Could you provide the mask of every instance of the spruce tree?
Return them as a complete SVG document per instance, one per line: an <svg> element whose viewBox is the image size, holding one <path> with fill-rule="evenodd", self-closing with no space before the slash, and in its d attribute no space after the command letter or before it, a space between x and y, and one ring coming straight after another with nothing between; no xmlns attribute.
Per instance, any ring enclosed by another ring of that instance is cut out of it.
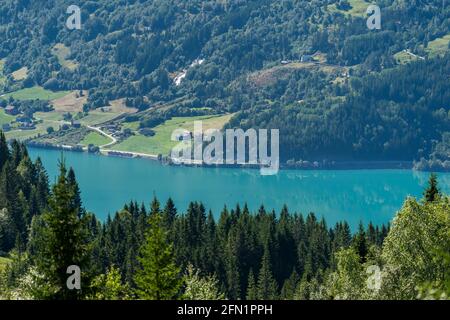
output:
<svg viewBox="0 0 450 320"><path fill-rule="evenodd" d="M431 202L435 201L439 197L440 193L438 186L437 175L433 173L432 173L429 178L428 185L424 193L424 197L426 202Z"/></svg>
<svg viewBox="0 0 450 320"><path fill-rule="evenodd" d="M75 299L80 298L81 291L75 290L69 290L66 283L68 277L67 268L72 265L76 265L81 269L82 273L89 268L89 256L87 247L86 230L84 230L82 221L79 218L79 208L74 207L73 204L76 196L73 189L68 181L64 160L63 158L59 164L60 173L56 184L54 185L52 194L49 200L49 208L43 215L44 228L40 228L40 231L44 233L34 245L37 252L35 256L35 262L39 270L45 277L49 283L55 286L57 290L51 298L64 299Z"/></svg>
<svg viewBox="0 0 450 320"><path fill-rule="evenodd" d="M0 130L0 173L4 165L8 160L10 156L10 154L7 142L4 134L3 131Z"/></svg>
<svg viewBox="0 0 450 320"><path fill-rule="evenodd" d="M271 265L270 257L270 253L267 245L266 246L262 260L259 274L258 278L257 289L257 298L261 300L274 300L278 298L277 292L278 288L277 284L273 276Z"/></svg>
<svg viewBox="0 0 450 320"><path fill-rule="evenodd" d="M49 182L48 181L48 176L40 158L36 158L38 159L35 162L35 167L37 180L36 187L37 200L39 205L39 207L41 210L47 207L48 202L48 198L50 194Z"/></svg>
<svg viewBox="0 0 450 320"><path fill-rule="evenodd" d="M167 233L162 226L162 218L159 212L159 204L155 198L152 204L152 212L149 219L149 228L146 235L146 240L141 249L139 260L141 267L137 272L135 278L135 282L137 286L137 293L140 299L155 300L168 300L177 298L179 294L183 282L180 276L180 269L176 266L173 251L172 245L167 243Z"/></svg>
<svg viewBox="0 0 450 320"><path fill-rule="evenodd" d="M291 276L285 281L281 291L281 297L279 298L286 300L292 300L294 297L297 286L300 281L300 278L295 269L292 272Z"/></svg>
<svg viewBox="0 0 450 320"><path fill-rule="evenodd" d="M238 257L238 253L240 252L240 245L239 241L236 241L236 237L230 233L228 236L228 240L226 244L224 257L224 261L226 278L226 283L228 291L228 297L231 299L241 299L241 271L240 266L241 262Z"/></svg>
<svg viewBox="0 0 450 320"><path fill-rule="evenodd" d="M10 161L7 161L3 167L0 177L0 208L6 208L9 216L8 218L12 223L15 240L7 239L4 243L6 251L9 251L12 247L13 243L16 242L16 237L19 237L19 239L22 244L26 243L26 223L22 206L23 206L26 201L23 196L19 200L20 185L19 183L20 179L15 168Z"/></svg>
<svg viewBox="0 0 450 320"><path fill-rule="evenodd" d="M354 238L353 243L354 248L359 255L360 259L360 262L363 263L366 261L366 257L368 252L368 246L366 237L366 233L363 225L361 221L359 224L358 231Z"/></svg>
<svg viewBox="0 0 450 320"><path fill-rule="evenodd" d="M177 211L174 203L172 199L170 197L167 201L163 211L163 226L166 230L170 231L172 229L173 223L177 214Z"/></svg>
<svg viewBox="0 0 450 320"><path fill-rule="evenodd" d="M255 278L252 268L249 273L248 283L247 290L246 299L249 300L256 300L257 298L257 290Z"/></svg>
<svg viewBox="0 0 450 320"><path fill-rule="evenodd" d="M85 211L83 207L82 206L81 193L77 182L76 179L74 169L70 168L67 175L67 180L69 185L72 189L73 195L73 207L77 209L79 211L79 215L80 217L84 215Z"/></svg>

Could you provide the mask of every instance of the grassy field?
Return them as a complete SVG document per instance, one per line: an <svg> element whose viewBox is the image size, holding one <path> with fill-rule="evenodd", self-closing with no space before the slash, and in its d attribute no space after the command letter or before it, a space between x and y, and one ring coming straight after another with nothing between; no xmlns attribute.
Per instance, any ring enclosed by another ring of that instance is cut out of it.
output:
<svg viewBox="0 0 450 320"><path fill-rule="evenodd" d="M133 130L133 131L137 131L139 128L140 121L139 123L139 121L136 121L132 122L126 122L122 123L122 127L125 129L128 129L126 128Z"/></svg>
<svg viewBox="0 0 450 320"><path fill-rule="evenodd" d="M12 76L14 80L19 81L27 78L28 73L28 69L27 67L23 67L18 70L17 70L12 73Z"/></svg>
<svg viewBox="0 0 450 320"><path fill-rule="evenodd" d="M52 111L50 112L36 112L33 117L37 120L42 120L42 123L36 123L36 129L32 130L15 130L14 128L10 131L6 133L6 139L15 139L22 140L35 137L39 135L43 135L47 133L47 128L52 126L56 132L64 122L63 117L64 111ZM95 126L115 118L122 114L118 112L112 112L90 111L88 115L80 120L80 123L85 126ZM5 121L9 122L8 115L4 114L4 110L1 110L0 117L0 126L4 120ZM109 139L106 143L110 142Z"/></svg>
<svg viewBox="0 0 450 320"><path fill-rule="evenodd" d="M62 97L52 100L51 102L55 110L55 111L68 112L75 113L80 112L83 110L83 106L87 101L87 91L84 91L84 95L83 96L79 96L79 92L78 91L74 91Z"/></svg>
<svg viewBox="0 0 450 320"><path fill-rule="evenodd" d="M80 120L80 123L84 125L88 125L92 126L101 124L112 120L118 117L123 114L128 113L133 113L137 111L137 109L125 107L123 99L119 100L115 100L110 102L111 105L105 107L90 111L88 115Z"/></svg>
<svg viewBox="0 0 450 320"><path fill-rule="evenodd" d="M32 130L23 130L13 129L10 131L5 133L6 139L16 139L21 141L29 138L33 138L38 136L39 135L43 135L47 133L47 127L51 126L55 129L59 128L53 123L49 123L45 121L42 123L40 123L36 125L36 129Z"/></svg>
<svg viewBox="0 0 450 320"><path fill-rule="evenodd" d="M428 43L428 48L427 46L426 50L431 56L445 54L445 52L449 51L450 38L450 34L448 34L443 37L439 38L438 38Z"/></svg>
<svg viewBox="0 0 450 320"><path fill-rule="evenodd" d="M158 126L153 129L155 132L155 136L151 137L147 137L139 134L137 134L116 145L109 147L112 149L122 151L136 152L156 155L159 154L168 155L170 151L178 142L174 141L171 141L171 134L175 129L180 128L190 131L193 131L194 121L202 120L203 127L203 131L212 128L222 129L225 124L229 121L233 114L228 115L214 115L191 117L175 117Z"/></svg>
<svg viewBox="0 0 450 320"><path fill-rule="evenodd" d="M92 126L100 124L114 119L121 115L121 113L115 112L110 112L106 111L104 112L95 110L93 111L89 111L89 114L81 119L80 118L80 123L84 125L88 125Z"/></svg>
<svg viewBox="0 0 450 320"><path fill-rule="evenodd" d="M42 120L42 122L36 124L36 129L32 130L21 130L12 128L12 130L5 133L7 139L12 139L23 140L45 134L47 133L47 128L52 126L55 130L59 129L60 121L62 119L62 115L54 112L35 112L34 117L38 120Z"/></svg>
<svg viewBox="0 0 450 320"><path fill-rule="evenodd" d="M408 52L403 51L397 52L399 53L394 54L394 58L397 63L400 64L404 64L418 60L419 58L407 53Z"/></svg>
<svg viewBox="0 0 450 320"><path fill-rule="evenodd" d="M50 100L57 99L69 94L69 91L60 91L56 92L50 91L38 86L23 89L10 93L6 94L0 98L4 99L8 99L12 96L15 100L32 100L36 99L45 100Z"/></svg>
<svg viewBox="0 0 450 320"><path fill-rule="evenodd" d="M70 70L72 70L76 69L78 65L75 61L67 59L67 58L70 54L70 48L66 47L63 43L58 43L52 48L52 52L57 58L60 65Z"/></svg>
<svg viewBox="0 0 450 320"><path fill-rule="evenodd" d="M102 135L97 132L91 131L81 142L81 144L87 146L90 144L97 146L101 146L110 143L111 141L110 139Z"/></svg>
<svg viewBox="0 0 450 320"><path fill-rule="evenodd" d="M330 5L326 9L330 12L339 12L343 14L348 14L352 16L359 17L366 17L366 11L369 6L371 3L367 2L363 0L349 0L349 2L352 8L348 11L340 10L336 8L336 4Z"/></svg>
<svg viewBox="0 0 450 320"><path fill-rule="evenodd" d="M49 112L38 112L34 113L34 117L37 119L41 119L45 121L52 122L59 122L63 120L63 112L60 112L53 111Z"/></svg>
<svg viewBox="0 0 450 320"><path fill-rule="evenodd" d="M1 109L0 107L0 126L4 124L5 124L9 123L15 119L15 117L5 113L4 109Z"/></svg>

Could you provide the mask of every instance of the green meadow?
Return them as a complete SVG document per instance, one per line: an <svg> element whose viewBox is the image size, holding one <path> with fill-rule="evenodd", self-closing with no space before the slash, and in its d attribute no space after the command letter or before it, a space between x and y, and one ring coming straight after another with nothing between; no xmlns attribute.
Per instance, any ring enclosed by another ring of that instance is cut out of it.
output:
<svg viewBox="0 0 450 320"><path fill-rule="evenodd" d="M82 145L87 146L91 144L97 146L101 146L107 144L111 142L111 139L108 138L104 136L97 132L93 131L86 135L86 136L81 142Z"/></svg>
<svg viewBox="0 0 450 320"><path fill-rule="evenodd" d="M436 55L440 55L445 54L448 50L449 52L450 38L450 34L446 35L429 42L427 47L426 50L429 54L433 56Z"/></svg>
<svg viewBox="0 0 450 320"><path fill-rule="evenodd" d="M157 155L157 154L168 155L170 151L178 142L174 141L171 141L172 132L176 129L184 129L192 132L194 128L194 121L202 120L203 130L214 128L221 129L230 120L233 115L229 114L227 115L213 115L190 117L175 117L154 128L155 135L151 137L147 137L137 133L133 136L116 145L110 146L111 149L128 152L136 152ZM131 123L124 127L136 128L136 123Z"/></svg>
<svg viewBox="0 0 450 320"><path fill-rule="evenodd" d="M330 12L338 12L344 14L348 14L352 16L359 17L366 17L366 11L368 7L372 4L363 0L348 0L352 8L346 11L338 9L337 10L336 4L329 5L326 9Z"/></svg>
<svg viewBox="0 0 450 320"><path fill-rule="evenodd" d="M10 96L17 100L37 100L35 99L44 100L52 100L60 98L70 93L69 91L60 91L54 92L49 90L45 90L45 89L39 86L34 86L34 87L22 89L17 91L6 94L1 97L3 99L9 99Z"/></svg>
<svg viewBox="0 0 450 320"><path fill-rule="evenodd" d="M15 119L15 117L5 113L4 109L0 109L0 126L4 124L5 124L9 123Z"/></svg>

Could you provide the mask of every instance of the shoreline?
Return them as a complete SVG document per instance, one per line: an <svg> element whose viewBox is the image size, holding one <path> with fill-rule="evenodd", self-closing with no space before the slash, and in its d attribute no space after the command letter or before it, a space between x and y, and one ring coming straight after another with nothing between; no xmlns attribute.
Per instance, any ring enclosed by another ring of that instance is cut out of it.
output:
<svg viewBox="0 0 450 320"><path fill-rule="evenodd" d="M219 165L209 165L201 163L195 163L189 164L185 163L179 164L172 162L170 158L157 155L135 152L124 151L109 149L101 149L97 152L89 152L87 147L62 145L47 145L31 142L26 142L27 147L43 149L67 151L74 152L81 152L95 155L111 157L146 159L157 162L164 165L168 165L180 167L194 167L217 168L230 168L253 169L260 169L260 165L241 165L235 164L231 165L227 164ZM307 171L322 170L324 171L331 170L407 170L422 171L414 169L413 161L329 161L320 163L311 161L304 161L303 165L290 165L286 163L280 164L280 170L303 170Z"/></svg>

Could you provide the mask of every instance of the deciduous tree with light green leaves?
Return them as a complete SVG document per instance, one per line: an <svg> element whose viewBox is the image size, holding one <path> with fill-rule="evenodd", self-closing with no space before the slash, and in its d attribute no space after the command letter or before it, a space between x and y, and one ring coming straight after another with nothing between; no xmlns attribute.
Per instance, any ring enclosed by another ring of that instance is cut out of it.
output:
<svg viewBox="0 0 450 320"><path fill-rule="evenodd" d="M391 229L383 245L382 257L385 265L385 269L379 298L390 299L417 299L420 286L425 283L432 283L433 287L443 289L448 275L446 258L444 254L450 247L450 201L448 197L439 197L436 201L420 203L412 198L408 198L403 207L397 214L393 221Z"/></svg>
<svg viewBox="0 0 450 320"><path fill-rule="evenodd" d="M219 289L219 282L215 276L208 276L202 277L199 270L194 268L192 265L188 265L187 270L187 275L185 278L185 282L186 286L183 298L189 300L221 300L226 299L224 295Z"/></svg>
<svg viewBox="0 0 450 320"><path fill-rule="evenodd" d="M90 299L99 300L127 300L131 298L130 290L127 284L123 284L119 269L113 266L111 266L106 274L101 274L94 278L91 284L91 288L94 292Z"/></svg>
<svg viewBox="0 0 450 320"><path fill-rule="evenodd" d="M343 249L336 254L337 266L337 270L328 276L326 287L326 294L328 298L339 300L356 300L365 298L364 289L366 285L366 280L363 273L364 271L363 264L360 263L360 256L354 248L346 248L348 249Z"/></svg>

